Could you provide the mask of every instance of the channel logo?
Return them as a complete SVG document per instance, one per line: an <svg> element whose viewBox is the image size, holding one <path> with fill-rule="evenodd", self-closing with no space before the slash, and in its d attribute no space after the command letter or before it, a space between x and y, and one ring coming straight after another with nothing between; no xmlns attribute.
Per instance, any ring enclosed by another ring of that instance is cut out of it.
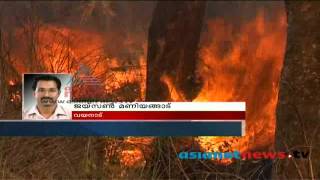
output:
<svg viewBox="0 0 320 180"><path fill-rule="evenodd" d="M184 160L198 159L201 160L215 160L230 159L247 160L254 159L252 160L267 159L273 159L271 160L278 159L294 158L299 159L307 159L309 155L309 151L305 151L293 150L295 151L287 152L248 152L240 153L239 151L227 152L188 152L184 151L179 153L178 155L179 159Z"/></svg>

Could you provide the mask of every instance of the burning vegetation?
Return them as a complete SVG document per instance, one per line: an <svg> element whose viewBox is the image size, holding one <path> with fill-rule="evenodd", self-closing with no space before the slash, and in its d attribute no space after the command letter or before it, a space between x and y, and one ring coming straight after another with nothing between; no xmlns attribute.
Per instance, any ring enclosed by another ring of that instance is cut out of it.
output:
<svg viewBox="0 0 320 180"><path fill-rule="evenodd" d="M269 148L273 147L275 127L275 113L278 95L280 74L283 63L286 41L286 16L284 11L275 12L276 16L273 20L267 20L263 10L260 10L256 17L252 20L240 26L239 32L235 32L235 28L228 22L222 19L208 20L208 31L205 36L206 41L200 51L201 62L198 67L198 72L204 81L204 85L199 94L193 101L246 101L246 135L242 138L237 138L201 137L197 139L204 149L214 151L231 151L238 150L241 152Z"/></svg>
<svg viewBox="0 0 320 180"><path fill-rule="evenodd" d="M286 15L284 11L278 11L272 19L268 19L265 11L262 9L257 12L256 17L242 24L238 28L233 24L222 18L213 18L207 20L207 30L202 36L203 41L200 48L199 57L200 60L197 66L197 74L201 77L203 84L199 94L192 101L198 102L215 101L242 101L246 102L246 134L243 138L224 137L200 137L196 138L204 151L216 151L223 152L239 150L241 152L263 149L270 149L273 147L275 128L275 111L277 102L279 85L279 79L284 57L286 41ZM170 99L174 101L186 101L184 94L175 87L172 78L165 75L161 79L167 86L170 93Z"/></svg>
<svg viewBox="0 0 320 180"><path fill-rule="evenodd" d="M194 137L185 141L176 141L186 145L195 140L203 151L239 151L272 150L274 145L276 106L278 102L279 82L284 59L287 35L287 17L282 3L274 3L266 8L256 2L241 6L233 1L233 7L241 7L239 12L232 15L233 19L224 17L224 12L219 15L219 7L228 6L223 2L193 3L190 7L172 3L177 7L170 6L167 12L170 15L157 17L153 12L156 3L136 2L131 5L115 2L64 2L34 4L29 2L11 3L0 4L2 12L0 23L0 65L0 87L8 87L7 90L0 89L0 108L11 102L16 113L20 114L21 90L21 74L26 73L42 72L69 73L74 76L74 85L72 95L74 100L82 100L89 99L113 101L150 101L156 97L163 101L191 101L195 102L218 101L246 101L246 135L242 137ZM106 163L113 164L120 164L121 168L139 168L150 167L150 160L162 161L166 158L159 155L178 144L172 141L159 145L156 137L127 137L122 139L116 138L103 140ZM199 23L195 30L199 35L192 39L184 38L179 42L169 35L174 32L183 37L181 29L195 27L193 23ZM156 25L169 21L172 14L176 16L171 23L159 30ZM193 12L190 22L184 21L186 12ZM2 15L20 11L25 12L8 18ZM253 14L248 18L235 17L248 12ZM230 165L232 161L219 161L218 165ZM187 177L179 160L179 167L185 177ZM213 15L209 15L210 7L217 12ZM0 118L8 118L12 116L1 116L4 112L0 109ZM198 20L204 17L203 26ZM171 148L163 150L164 144ZM149 78L156 83L150 85ZM162 3L158 8L163 7L167 4ZM191 57L196 50L196 57ZM206 16L202 10L206 8ZM180 48L175 52L175 46ZM156 159L153 153L158 153ZM175 59L176 55L182 59ZM152 36L162 37L157 39ZM152 91L157 93L150 95Z"/></svg>

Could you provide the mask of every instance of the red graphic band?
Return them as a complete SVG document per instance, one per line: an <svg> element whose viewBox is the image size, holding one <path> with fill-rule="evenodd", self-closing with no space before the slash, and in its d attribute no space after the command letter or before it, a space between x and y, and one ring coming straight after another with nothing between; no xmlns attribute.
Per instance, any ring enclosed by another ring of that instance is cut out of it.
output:
<svg viewBox="0 0 320 180"><path fill-rule="evenodd" d="M72 111L72 119L77 120L86 120L90 119L97 120L155 120L245 120L245 111Z"/></svg>

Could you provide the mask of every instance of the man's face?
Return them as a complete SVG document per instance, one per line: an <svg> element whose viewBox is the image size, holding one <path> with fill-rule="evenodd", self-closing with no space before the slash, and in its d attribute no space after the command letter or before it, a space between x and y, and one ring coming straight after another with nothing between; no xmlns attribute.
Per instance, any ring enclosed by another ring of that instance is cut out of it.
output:
<svg viewBox="0 0 320 180"><path fill-rule="evenodd" d="M36 89L34 93L34 97L35 97L37 101L37 105L43 106L46 107L55 106L60 93L57 87L57 84L53 81L39 80L41 81L38 81Z"/></svg>

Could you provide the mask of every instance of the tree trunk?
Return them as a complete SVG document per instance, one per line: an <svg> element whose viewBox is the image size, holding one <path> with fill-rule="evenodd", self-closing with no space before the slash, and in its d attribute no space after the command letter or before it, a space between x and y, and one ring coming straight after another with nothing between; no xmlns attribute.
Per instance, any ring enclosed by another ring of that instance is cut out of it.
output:
<svg viewBox="0 0 320 180"><path fill-rule="evenodd" d="M198 47L200 39L200 35L203 21L206 3L204 1L198 2L158 2L153 13L153 18L149 29L147 67L147 76L146 101L171 101L168 86L161 80L164 76L169 77L177 90L182 93L185 98L184 100L192 100L197 93L195 73ZM147 167L154 169L158 169L157 165L161 168L160 172L165 173L166 165L153 161L159 157L157 150L157 148L171 149L171 145L167 139L161 138L155 140L159 143L159 146L152 148L152 143L155 141L154 137L140 139L138 138L130 138L131 142L139 143L145 141L149 143L140 146L136 144L135 149L144 149L144 157L147 161ZM183 142L192 142L192 138L178 138L179 144ZM166 154L165 156L165 163L169 161L174 151L172 150L170 155ZM161 177L167 177L167 175L163 175ZM161 150L163 156L165 153Z"/></svg>
<svg viewBox="0 0 320 180"><path fill-rule="evenodd" d="M6 67L5 56L3 50L3 45L2 32L0 28L0 118L1 118L5 110L6 105L8 97L7 87L6 76Z"/></svg>
<svg viewBox="0 0 320 180"><path fill-rule="evenodd" d="M165 101L169 100L169 92L167 87L161 80L162 76L167 76L172 79L178 91L182 93L187 100L193 99L197 93L195 71L196 67L197 53L199 43L206 3L205 1L195 2L171 2L166 1L158 3L154 11L153 17L149 31L148 53L147 62L147 77L146 100L149 101Z"/></svg>
<svg viewBox="0 0 320 180"><path fill-rule="evenodd" d="M276 140L276 147L278 151L291 151L289 150L310 151L309 158L305 159L293 159L281 160L275 166L275 176L280 179L313 178L320 178L320 162L316 160L320 157L320 135L319 131L320 121L320 30L320 2L314 1L309 2L287 1L286 6L288 18L288 34L286 55L281 77L279 97L277 109Z"/></svg>

